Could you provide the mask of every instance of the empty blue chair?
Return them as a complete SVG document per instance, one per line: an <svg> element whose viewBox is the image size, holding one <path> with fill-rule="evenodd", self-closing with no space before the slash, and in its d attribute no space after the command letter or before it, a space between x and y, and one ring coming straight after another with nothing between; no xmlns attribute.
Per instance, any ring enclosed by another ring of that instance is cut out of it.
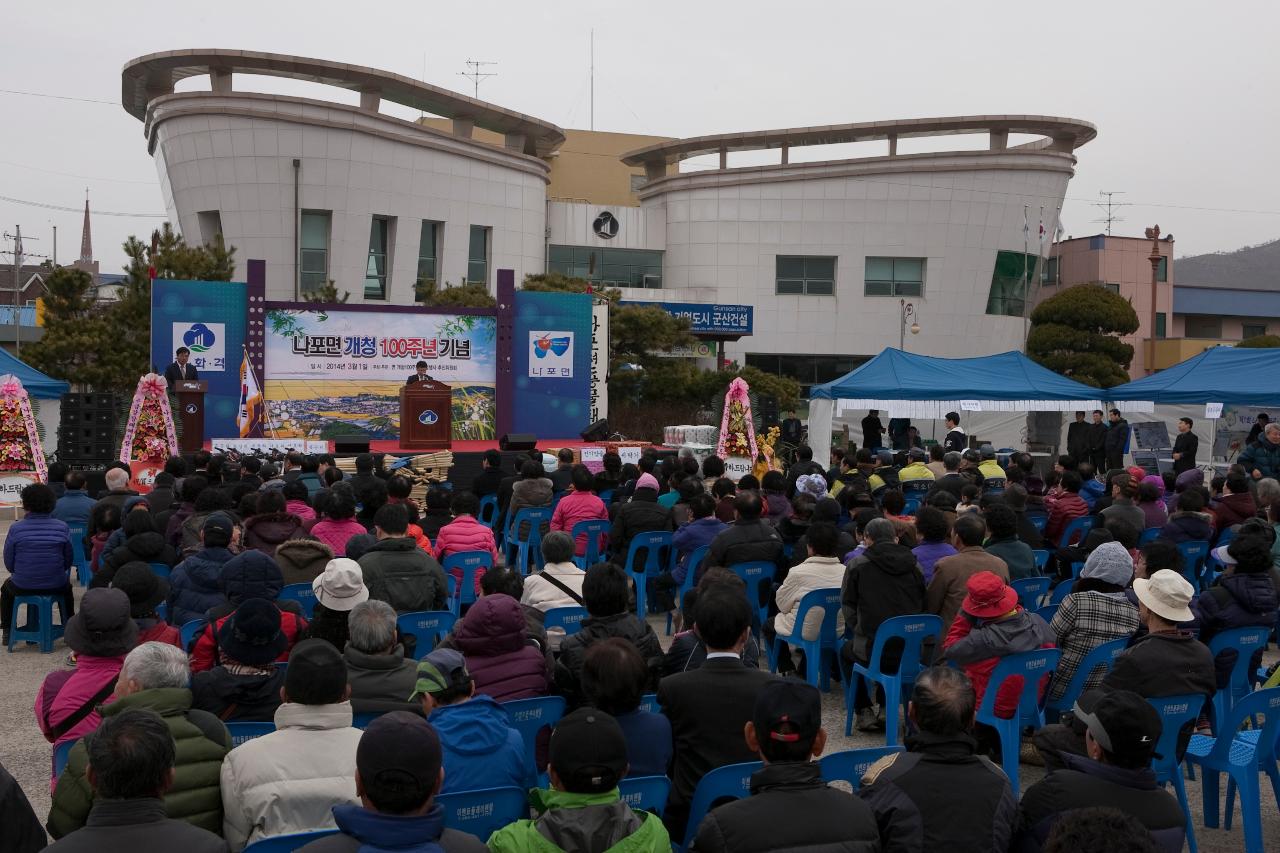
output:
<svg viewBox="0 0 1280 853"><path fill-rule="evenodd" d="M673 569L675 562L675 551L672 541L673 533L666 531L653 531L636 534L629 544L624 567L636 586L636 604L638 617L643 620L647 614L650 589L649 583L660 575L663 569ZM639 562L641 552L645 553L643 563Z"/></svg>
<svg viewBox="0 0 1280 853"><path fill-rule="evenodd" d="M1076 578L1070 578L1060 582L1053 588L1049 598L1049 605L1060 605L1072 591Z"/></svg>
<svg viewBox="0 0 1280 853"><path fill-rule="evenodd" d="M314 841L338 833L337 828L315 830L271 836L249 844L244 848L243 853L290 853L301 848Z"/></svg>
<svg viewBox="0 0 1280 853"><path fill-rule="evenodd" d="M1144 529L1141 533L1138 542L1139 547L1149 543L1158 538L1161 532L1162 528L1158 527Z"/></svg>
<svg viewBox="0 0 1280 853"><path fill-rule="evenodd" d="M811 590L803 596L797 606L793 630L789 635L778 634L767 650L770 672L777 672L777 664L786 643L799 647L805 656L806 681L824 691L829 690L830 668L824 664L828 656L833 666L838 663L837 638L837 624L841 607L841 588L835 587ZM803 638L803 627L809 613L815 610L822 610L822 621L817 639L809 640Z"/></svg>
<svg viewBox="0 0 1280 853"><path fill-rule="evenodd" d="M510 727L519 732L524 742L526 766L540 775L545 769L536 766L535 748L538 733L542 728L555 725L564 714L566 707L565 698L558 696L547 696L509 701L501 704L508 714Z"/></svg>
<svg viewBox="0 0 1280 853"><path fill-rule="evenodd" d="M1062 713L1071 709L1082 692L1089 677L1098 667L1105 667L1108 672L1118 657L1125 649L1129 641L1129 637L1122 637L1099 644L1084 657L1066 685L1062 695L1057 699L1051 699L1046 702L1045 709L1046 720L1056 721Z"/></svg>
<svg viewBox="0 0 1280 853"><path fill-rule="evenodd" d="M717 800L728 799L740 799L750 795L750 776L763 767L763 762L756 761L722 766L714 769L705 774L696 786L690 805L688 826L682 849L688 849L692 842L703 819Z"/></svg>
<svg viewBox="0 0 1280 853"><path fill-rule="evenodd" d="M659 709L656 694L654 693L647 693L642 695L639 707L640 710L652 713L657 713Z"/></svg>
<svg viewBox="0 0 1280 853"><path fill-rule="evenodd" d="M24 594L15 596L10 622L11 628L7 649L11 653L17 643L36 643L42 653L51 653L56 640L63 636L68 617L64 609L64 601L61 595ZM52 613L56 603L61 621L55 625ZM25 622L21 617L25 610Z"/></svg>
<svg viewBox="0 0 1280 853"><path fill-rule="evenodd" d="M499 512L499 507L496 495L484 495L480 500L477 521L492 530L497 527Z"/></svg>
<svg viewBox="0 0 1280 853"><path fill-rule="evenodd" d="M450 609L456 616L460 614L462 605L468 605L476 601L475 582L475 573L482 569L487 571L493 568L494 563L492 554L487 551L467 551L449 554L443 560L443 568L447 576L452 577L455 569L461 572L461 581L452 586L449 605Z"/></svg>
<svg viewBox="0 0 1280 853"><path fill-rule="evenodd" d="M1217 728L1220 733L1216 739L1193 734L1184 759L1190 764L1200 766L1203 771L1202 781L1204 825L1211 828L1218 825L1219 774L1228 773L1228 822L1231 815L1230 807L1236 789L1240 795L1246 853L1264 853L1260 818L1261 800L1259 773L1265 769L1272 780L1273 790L1280 787L1275 768L1275 744L1280 731L1280 688L1270 688L1253 692L1239 701ZM1253 732L1240 732L1244 725L1260 714L1265 715L1265 723Z"/></svg>
<svg viewBox="0 0 1280 853"><path fill-rule="evenodd" d="M1042 618L1047 624L1051 624L1061 605L1059 604L1047 604L1036 609L1034 612Z"/></svg>
<svg viewBox="0 0 1280 853"><path fill-rule="evenodd" d="M1036 568L1039 572L1043 573L1046 566L1051 555L1049 550L1042 549L1034 549L1033 555Z"/></svg>
<svg viewBox="0 0 1280 853"><path fill-rule="evenodd" d="M202 618L188 621L180 627L180 633L182 646L185 651L190 652L195 639L207 628L208 624L206 619Z"/></svg>
<svg viewBox="0 0 1280 853"><path fill-rule="evenodd" d="M1042 597L1049 592L1051 578L1045 577L1029 577L1012 581L1010 585L1018 594L1019 602L1024 609L1033 611L1037 608Z"/></svg>
<svg viewBox="0 0 1280 853"><path fill-rule="evenodd" d="M419 611L404 613L397 618L397 627L401 633L415 637L414 655L418 660L430 652L438 642L452 630L457 618L451 610L443 611Z"/></svg>
<svg viewBox="0 0 1280 853"><path fill-rule="evenodd" d="M272 733L276 730L274 722L243 722L229 721L225 724L232 741L233 748L256 738Z"/></svg>
<svg viewBox="0 0 1280 853"><path fill-rule="evenodd" d="M612 505L615 491L612 489L609 489L598 492L598 496L606 506Z"/></svg>
<svg viewBox="0 0 1280 853"><path fill-rule="evenodd" d="M315 592L311 583L295 583L285 585L281 591L278 598L286 601L290 600L298 603L303 610L304 614L308 620L312 618L316 604Z"/></svg>
<svg viewBox="0 0 1280 853"><path fill-rule="evenodd" d="M684 579L678 586L676 603L678 607L682 608L685 595L694 588L698 567L703 563L710 546L699 546L690 553L686 561L686 573ZM673 625L673 612L668 612L666 633L671 636ZM687 630L689 625L683 626Z"/></svg>
<svg viewBox="0 0 1280 853"><path fill-rule="evenodd" d="M534 562L540 572L544 563L541 553L540 544L543 525L549 525L552 517L551 507L525 507L518 510L509 523L504 543L507 565L523 575L527 574L529 564Z"/></svg>
<svg viewBox="0 0 1280 853"><path fill-rule="evenodd" d="M868 665L853 664L851 676L846 687L846 736L851 735L854 713L856 684L859 677L880 686L885 695L886 745L891 746L898 742L898 712L910 694L917 676L927 664L923 659L923 645L931 640L937 646L942 640L942 622L939 616L930 614L919 614L895 617L882 622L877 631ZM902 651L897 673L884 672L882 663L885 647L891 640L902 641Z"/></svg>
<svg viewBox="0 0 1280 853"><path fill-rule="evenodd" d="M1202 588L1201 582L1201 576L1205 568L1205 564L1210 552L1210 542L1202 540L1192 540L1176 543L1183 560L1182 574L1192 585L1197 590Z"/></svg>
<svg viewBox="0 0 1280 853"><path fill-rule="evenodd" d="M73 554L73 560L81 586L87 588L92 580L91 561L85 550L84 543L88 532L87 525L81 524L68 524Z"/></svg>
<svg viewBox="0 0 1280 853"><path fill-rule="evenodd" d="M1044 715L1040 697L1040 683L1045 676L1052 676L1061 654L1058 649L1041 649L1002 657L992 673L975 719L996 729L1000 737L1002 752L1002 765L1013 789L1018 791L1020 739L1020 731L1027 726L1038 728L1044 726ZM1008 719L997 716L995 702L1000 689L1010 678L1021 678L1022 684L1017 707L1013 716Z"/></svg>
<svg viewBox="0 0 1280 853"><path fill-rule="evenodd" d="M68 762L71 751L78 739L73 739L59 743L54 747L53 754L53 765L54 769L53 774L55 778L61 775L62 772Z"/></svg>
<svg viewBox="0 0 1280 853"><path fill-rule="evenodd" d="M652 812L660 816L664 814L667 800L670 792L671 783L667 776L644 776L642 777L628 777L621 780L618 785L621 799L635 811Z"/></svg>
<svg viewBox="0 0 1280 853"><path fill-rule="evenodd" d="M161 562L152 562L149 564L153 573L158 577L167 580L171 574L172 568L168 564Z"/></svg>
<svg viewBox="0 0 1280 853"><path fill-rule="evenodd" d="M580 535L585 537L585 551L583 555L574 557L574 561L582 570L603 560L603 543L607 542L607 538L612 524L608 520L596 519L591 519L578 522L573 527L571 533L576 545L577 540Z"/></svg>
<svg viewBox="0 0 1280 853"><path fill-rule="evenodd" d="M565 606L550 609L544 612L543 617L544 628L549 631L553 628L561 628L566 636L577 633L581 628L583 620L587 619L589 614L585 607L575 606Z"/></svg>
<svg viewBox="0 0 1280 853"><path fill-rule="evenodd" d="M495 788L438 795L434 801L444 808L445 825L449 828L487 840L492 833L513 822L528 817L528 805L525 791L516 787Z"/></svg>
<svg viewBox="0 0 1280 853"><path fill-rule="evenodd" d="M1221 731L1219 724L1229 716L1232 706L1252 689L1253 679L1249 662L1256 651L1264 650L1267 646L1271 629L1259 626L1226 630L1212 637L1207 644L1215 658L1224 651L1233 650L1238 652L1230 674L1228 685L1215 693L1211 705L1215 723L1215 731Z"/></svg>
<svg viewBox="0 0 1280 853"><path fill-rule="evenodd" d="M882 746L840 751L823 755L819 760L823 780L828 783L839 781L847 782L855 791L860 787L862 778L870 767L885 756L903 751L903 747L899 745Z"/></svg>
<svg viewBox="0 0 1280 853"><path fill-rule="evenodd" d="M1048 518L1046 514L1042 513L1035 513L1027 512L1025 517L1040 534L1043 534L1047 526Z"/></svg>
<svg viewBox="0 0 1280 853"><path fill-rule="evenodd" d="M1080 561L1071 563L1072 576L1072 580L1078 580L1084 567L1085 563L1084 561Z"/></svg>
<svg viewBox="0 0 1280 853"><path fill-rule="evenodd" d="M1058 542L1058 548L1065 548L1078 541L1082 541L1095 526L1096 520L1093 516L1083 516L1071 520L1063 530Z"/></svg>
<svg viewBox="0 0 1280 853"><path fill-rule="evenodd" d="M1195 853L1197 846L1180 763L1177 757L1177 748L1180 732L1184 725L1195 722L1205 701L1203 696L1198 694L1147 699L1161 718L1162 732L1152 762L1152 769L1159 784L1171 784L1186 818L1185 828L1186 840L1190 850Z"/></svg>
<svg viewBox="0 0 1280 853"><path fill-rule="evenodd" d="M760 604L762 598L760 592L761 587L767 587L773 583L776 567L774 563L767 561L748 561L735 564L729 567L746 584L746 593L748 600L752 607L757 609L759 621L762 625L767 618L768 610L768 604Z"/></svg>

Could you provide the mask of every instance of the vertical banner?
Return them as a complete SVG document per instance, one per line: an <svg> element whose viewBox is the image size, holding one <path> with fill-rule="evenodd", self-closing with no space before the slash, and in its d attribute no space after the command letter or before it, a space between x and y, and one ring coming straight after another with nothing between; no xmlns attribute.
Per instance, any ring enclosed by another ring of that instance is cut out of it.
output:
<svg viewBox="0 0 1280 853"><path fill-rule="evenodd" d="M151 339L151 360L154 371L162 375L172 361L177 347L184 346L191 350L190 364L197 369L200 379L208 383L204 435L205 439L240 435L236 417L239 413L241 390L239 370L246 341L248 307L245 283L238 282L174 280L157 279L152 284Z"/></svg>
<svg viewBox="0 0 1280 853"><path fill-rule="evenodd" d="M587 294L523 291L515 293L515 322L512 360L514 395L512 431L554 438L578 435L590 421L593 341L592 325L592 297Z"/></svg>
<svg viewBox="0 0 1280 853"><path fill-rule="evenodd" d="M590 376L590 405L587 423L593 423L608 417L608 394L607 383L609 364L609 307L607 302L596 302L592 308L592 340Z"/></svg>

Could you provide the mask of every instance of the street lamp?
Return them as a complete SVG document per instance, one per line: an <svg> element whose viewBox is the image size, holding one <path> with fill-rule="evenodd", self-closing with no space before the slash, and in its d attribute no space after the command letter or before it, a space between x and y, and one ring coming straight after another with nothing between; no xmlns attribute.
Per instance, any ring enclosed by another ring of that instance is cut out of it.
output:
<svg viewBox="0 0 1280 853"><path fill-rule="evenodd" d="M900 350L905 350L905 335L908 323L910 319L910 330L913 335L919 334L920 330L920 326L915 320L916 316L915 311L914 304L903 299L900 299Z"/></svg>

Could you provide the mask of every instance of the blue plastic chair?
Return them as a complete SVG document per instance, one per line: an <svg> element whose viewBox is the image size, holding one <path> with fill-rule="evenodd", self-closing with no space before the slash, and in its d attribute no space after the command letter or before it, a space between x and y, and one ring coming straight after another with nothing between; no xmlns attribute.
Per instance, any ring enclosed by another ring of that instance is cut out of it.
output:
<svg viewBox="0 0 1280 853"><path fill-rule="evenodd" d="M1037 728L1044 726L1044 715L1040 697L1040 681L1055 671L1060 655L1058 649L1040 649L1002 657L992 673L976 715L976 720L995 728L999 734L1002 751L1002 765L1013 790L1019 790L1019 770L1020 730L1029 726ZM1010 678L1022 678L1022 687L1014 715L1009 720L996 715L995 702L1001 687Z"/></svg>
<svg viewBox="0 0 1280 853"><path fill-rule="evenodd" d="M909 516L914 516L919 509L921 502L919 498L915 497L909 497L904 499L904 505L903 514Z"/></svg>
<svg viewBox="0 0 1280 853"><path fill-rule="evenodd" d="M1058 548L1065 548L1077 541L1083 540L1096 524L1096 519L1092 516L1082 516L1071 520L1063 530L1058 543Z"/></svg>
<svg viewBox="0 0 1280 853"><path fill-rule="evenodd" d="M59 743L54 747L53 756L53 774L55 778L61 775L68 762L71 751L79 739L73 739Z"/></svg>
<svg viewBox="0 0 1280 853"><path fill-rule="evenodd" d="M1177 543L1177 547L1182 557L1183 565L1181 572L1197 591L1202 588L1201 579L1205 569L1205 564L1211 549L1210 542L1203 540L1192 540Z"/></svg>
<svg viewBox="0 0 1280 853"><path fill-rule="evenodd" d="M1138 542L1138 546L1140 547L1153 541L1158 538L1162 530L1160 527L1145 528L1141 533Z"/></svg>
<svg viewBox="0 0 1280 853"><path fill-rule="evenodd" d="M1043 549L1034 549L1033 552L1034 561L1037 571L1043 573L1047 565L1049 559L1051 555L1050 551Z"/></svg>
<svg viewBox="0 0 1280 853"><path fill-rule="evenodd" d="M566 636L577 633L581 628L583 620L587 619L589 614L585 607L575 606L564 606L562 607L552 608L544 612L543 617L544 628L549 631L553 628L561 628Z"/></svg>
<svg viewBox="0 0 1280 853"><path fill-rule="evenodd" d="M883 757L903 751L904 747L900 745L882 746L840 751L823 755L819 760L823 780L828 783L839 781L847 782L855 790L861 787L861 780L869 768Z"/></svg>
<svg viewBox="0 0 1280 853"><path fill-rule="evenodd" d="M415 637L414 655L420 659L430 652L434 646L453 629L457 618L451 610L442 611L419 611L404 613L397 618L397 627L401 633Z"/></svg>
<svg viewBox="0 0 1280 853"><path fill-rule="evenodd" d="M1047 604L1036 609L1034 612L1042 618L1047 624L1051 624L1061 605L1059 604Z"/></svg>
<svg viewBox="0 0 1280 853"><path fill-rule="evenodd" d="M276 728L274 722L243 722L229 721L225 724L232 741L233 748L254 739L274 732Z"/></svg>
<svg viewBox="0 0 1280 853"><path fill-rule="evenodd" d="M87 589L92 579L92 574L90 566L91 560L84 547L84 541L87 537L88 531L87 525L81 524L68 524L73 555L73 560L81 586Z"/></svg>
<svg viewBox="0 0 1280 853"><path fill-rule="evenodd" d="M475 573L481 569L487 571L492 569L494 565L493 556L487 551L464 551L450 554L444 558L443 566L446 576L453 577L452 570L457 569L463 574L460 582L451 587L449 607L455 616L460 615L462 605L468 605L476 601L475 582Z"/></svg>
<svg viewBox="0 0 1280 853"><path fill-rule="evenodd" d="M751 606L757 610L760 624L764 623L768 617L768 604L760 604L761 599L760 588L768 584L772 584L776 569L775 563L767 561L748 561L735 564L729 567L746 585L746 595Z"/></svg>
<svg viewBox="0 0 1280 853"><path fill-rule="evenodd" d="M195 640L208 627L208 620L201 618L199 619L189 620L180 627L180 633L182 648L189 653Z"/></svg>
<svg viewBox="0 0 1280 853"><path fill-rule="evenodd" d="M338 830L334 829L324 829L270 836L247 845L241 853L290 853L301 848L314 841L332 835L337 834Z"/></svg>
<svg viewBox="0 0 1280 853"><path fill-rule="evenodd" d="M695 580L697 569L705 559L706 555L709 551L709 545L699 547L690 552L686 561L686 572L684 581L678 585L676 603L682 609L685 595L695 587ZM668 612L666 633L670 637L673 627L673 612Z"/></svg>
<svg viewBox="0 0 1280 853"><path fill-rule="evenodd" d="M502 706L508 714L509 726L519 732L524 742L526 766L536 774L540 774L546 770L536 766L536 744L538 732L545 727L554 726L565 713L566 705L565 698L558 696L546 696L503 702Z"/></svg>
<svg viewBox="0 0 1280 853"><path fill-rule="evenodd" d="M1221 721L1227 719L1234 704L1252 690L1253 680L1250 665L1251 658L1256 651L1264 650L1268 644L1270 629L1261 625L1244 628L1230 629L1214 636L1207 644L1215 658L1224 651L1235 649L1238 653L1230 674L1228 685L1214 693L1211 706L1215 723L1215 732L1227 730L1220 728Z"/></svg>
<svg viewBox="0 0 1280 853"><path fill-rule="evenodd" d="M1042 597L1049 592L1051 578L1045 577L1030 577L1012 581L1010 585L1018 594L1019 602L1025 610L1036 610Z"/></svg>
<svg viewBox="0 0 1280 853"><path fill-rule="evenodd" d="M675 566L675 550L672 543L673 533L666 531L653 531L636 534L629 545L624 566L629 577L633 579L636 585L636 605L638 617L643 621L646 617L648 608L649 582L659 576L664 568L671 569ZM639 555L643 550L645 557L642 565L639 560Z"/></svg>
<svg viewBox="0 0 1280 853"><path fill-rule="evenodd" d="M286 601L295 601L300 605L307 619L311 620L317 602L312 583L295 583L285 585L278 596L279 600Z"/></svg>
<svg viewBox="0 0 1280 853"><path fill-rule="evenodd" d="M68 616L64 609L64 601L61 595L24 594L15 597L11 617L11 626L8 651L12 653L16 644L23 643L37 643L41 653L52 653L55 641L63 636ZM56 604L61 622L54 624L53 609ZM20 618L25 609L26 621Z"/></svg>
<svg viewBox="0 0 1280 853"><path fill-rule="evenodd" d="M598 492L598 496L607 507L612 504L614 498L615 490L611 489L609 489Z"/></svg>
<svg viewBox="0 0 1280 853"><path fill-rule="evenodd" d="M1123 637L1104 642L1094 648L1084 657L1066 685L1063 694L1057 699L1050 699L1045 706L1045 718L1051 722L1056 721L1062 713L1071 709L1082 692L1089 677L1099 666L1109 671L1120 654L1127 648L1129 637ZM1050 694L1055 684L1051 683Z"/></svg>
<svg viewBox="0 0 1280 853"><path fill-rule="evenodd" d="M1040 534L1043 534L1047 526L1048 518L1046 514L1042 513L1034 513L1028 512L1025 517Z"/></svg>
<svg viewBox="0 0 1280 853"><path fill-rule="evenodd" d="M504 541L504 546L507 565L526 576L530 562L536 564L538 571L542 569L544 563L540 547L543 524L549 525L552 517L551 507L523 507L511 518Z"/></svg>
<svg viewBox="0 0 1280 853"><path fill-rule="evenodd" d="M492 530L496 528L499 516L499 507L496 495L484 495L480 500L478 513L476 517L478 522Z"/></svg>
<svg viewBox="0 0 1280 853"><path fill-rule="evenodd" d="M664 813L672 782L665 776L644 776L642 777L628 777L621 780L618 785L621 799L637 812L652 812L662 817Z"/></svg>
<svg viewBox="0 0 1280 853"><path fill-rule="evenodd" d="M659 709L657 700L656 693L647 693L642 695L639 707L640 710L652 713L657 713Z"/></svg>
<svg viewBox="0 0 1280 853"><path fill-rule="evenodd" d="M513 822L528 817L528 805L525 791L516 787L501 787L437 795L434 801L443 807L446 826L451 829L470 834L482 839L488 839L492 833Z"/></svg>
<svg viewBox="0 0 1280 853"><path fill-rule="evenodd" d="M1078 580L1085 565L1085 561L1071 562L1072 580Z"/></svg>
<svg viewBox="0 0 1280 853"><path fill-rule="evenodd" d="M603 548L601 543L607 539L611 526L609 520L593 519L577 522L573 527L571 533L576 545L579 536L585 536L585 551L583 555L574 557L575 564L583 570L602 561L603 557Z"/></svg>
<svg viewBox="0 0 1280 853"><path fill-rule="evenodd" d="M1048 604L1053 605L1060 605L1072 591L1076 578L1070 578L1060 582L1053 588L1049 598Z"/></svg>
<svg viewBox="0 0 1280 853"><path fill-rule="evenodd" d="M162 579L168 579L171 573L172 569L168 564L161 562L152 562L149 564L153 573L158 577Z"/></svg>
<svg viewBox="0 0 1280 853"><path fill-rule="evenodd" d="M803 595L796 608L793 632L786 635L778 634L767 650L769 668L770 672L776 673L779 659L785 645L789 644L799 647L805 656L806 670L806 681L825 692L830 689L830 668L823 663L829 655L833 665L838 663L837 650L837 625L842 604L840 587L811 590ZM807 616L812 610L822 610L822 621L817 639L809 640L803 638L803 628Z"/></svg>
<svg viewBox="0 0 1280 853"><path fill-rule="evenodd" d="M1162 731L1156 747L1152 765L1158 783L1172 785L1185 817L1185 827L1186 841L1192 853L1196 853L1197 847L1192 820L1181 770L1181 763L1177 757L1177 747L1181 730L1186 724L1195 722L1205 701L1202 694L1152 698L1147 700L1157 712L1161 719Z"/></svg>
<svg viewBox="0 0 1280 853"><path fill-rule="evenodd" d="M689 819L682 849L688 849L692 842L703 819L717 800L728 799L740 799L750 795L750 776L763 767L763 762L755 761L722 766L707 772L697 784L690 804Z"/></svg>
<svg viewBox="0 0 1280 853"><path fill-rule="evenodd" d="M885 694L886 746L898 744L898 711L909 697L916 678L927 664L923 660L923 645L931 640L938 646L942 638L942 622L939 616L930 614L918 614L894 617L881 623L876 633L870 659L866 666L855 663L846 688L846 736L851 736L854 713L856 684L859 677L880 686ZM902 641L902 652L897 673L887 673L881 668L884 649L890 640Z"/></svg>
<svg viewBox="0 0 1280 853"><path fill-rule="evenodd" d="M1202 767L1203 814L1205 827L1218 826L1219 773L1228 773L1228 821L1226 826L1229 830L1234 795L1237 788L1240 794L1246 853L1264 853L1260 815L1261 805L1259 774L1264 769L1272 779L1273 790L1280 790L1275 767L1275 744L1280 731L1280 688L1270 688L1253 692L1239 701L1218 729L1221 733L1216 739L1193 734L1185 758L1188 763ZM1240 732L1241 727L1260 714L1265 715L1265 722L1252 732Z"/></svg>

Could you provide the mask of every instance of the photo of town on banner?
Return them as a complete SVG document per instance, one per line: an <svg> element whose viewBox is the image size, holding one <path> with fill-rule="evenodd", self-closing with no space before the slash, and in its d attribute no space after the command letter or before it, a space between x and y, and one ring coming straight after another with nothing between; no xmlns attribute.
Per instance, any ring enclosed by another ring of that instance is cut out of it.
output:
<svg viewBox="0 0 1280 853"><path fill-rule="evenodd" d="M473 315L430 314L329 310L323 311L268 309L267 316L265 393L267 400L266 434L278 437L319 439L360 434L375 440L399 437L399 392L419 360L427 361L429 376L452 387L452 437L456 440L493 440L496 436L495 318Z"/></svg>

